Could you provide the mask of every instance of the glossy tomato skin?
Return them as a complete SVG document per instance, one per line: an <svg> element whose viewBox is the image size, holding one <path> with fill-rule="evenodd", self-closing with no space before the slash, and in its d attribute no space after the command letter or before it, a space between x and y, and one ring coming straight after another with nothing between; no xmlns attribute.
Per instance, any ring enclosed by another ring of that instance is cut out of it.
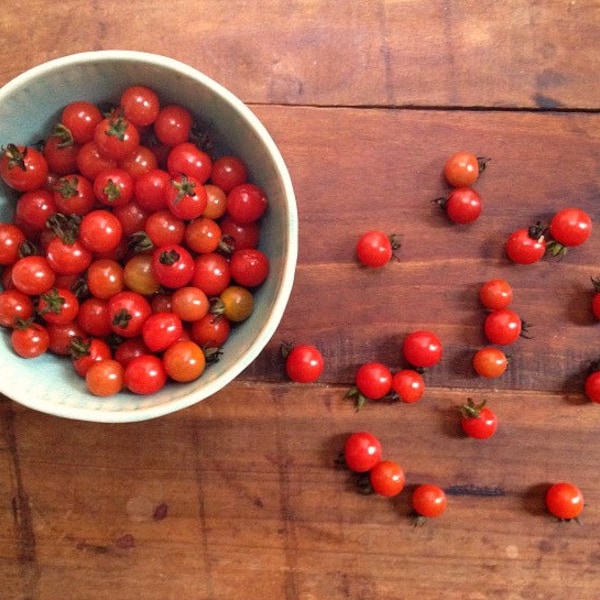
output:
<svg viewBox="0 0 600 600"><path fill-rule="evenodd" d="M168 377L162 359L154 354L145 354L132 358L125 367L124 376L124 384L127 389L135 394L146 395L154 393L163 388L167 381Z"/></svg>
<svg viewBox="0 0 600 600"><path fill-rule="evenodd" d="M158 282L165 287L174 289L182 287L188 284L191 280L194 274L195 262L192 256L183 246L172 244L170 245L161 246L154 251L151 262L153 272Z"/></svg>
<svg viewBox="0 0 600 600"><path fill-rule="evenodd" d="M269 273L269 260L266 254L258 249L244 249L236 251L231 255L230 262L230 270L232 279L241 286L251 288L259 286L266 280Z"/></svg>
<svg viewBox="0 0 600 600"><path fill-rule="evenodd" d="M173 146L188 141L192 128L194 120L190 111L180 105L172 104L161 108L157 117L153 124L153 129L155 134L159 141L167 146Z"/></svg>
<svg viewBox="0 0 600 600"><path fill-rule="evenodd" d="M345 442L343 453L345 465L351 470L358 473L365 473L369 471L381 461L382 453L382 446L380 441L377 437L370 433L365 431L360 431L351 434Z"/></svg>
<svg viewBox="0 0 600 600"><path fill-rule="evenodd" d="M249 318L254 309L254 298L252 293L246 288L236 285L230 285L223 290L219 296L219 302L215 304L211 310L226 317L231 323L239 323Z"/></svg>
<svg viewBox="0 0 600 600"><path fill-rule="evenodd" d="M443 353L443 346L438 336L433 332L426 330L418 330L408 334L405 339L402 346L402 354L407 362L415 368L431 368L441 360Z"/></svg>
<svg viewBox="0 0 600 600"><path fill-rule="evenodd" d="M483 166L485 163L472 153L464 151L458 151L451 155L445 162L443 172L448 184L455 188L468 187L472 186L478 178Z"/></svg>
<svg viewBox="0 0 600 600"><path fill-rule="evenodd" d="M69 289L63 288L53 288L38 297L37 312L45 322L51 323L64 324L71 322L76 318L79 311L79 301L75 294Z"/></svg>
<svg viewBox="0 0 600 600"><path fill-rule="evenodd" d="M95 297L91 297L84 300L80 303L79 310L77 314L77 322L86 335L101 338L107 337L112 331L108 309L108 300Z"/></svg>
<svg viewBox="0 0 600 600"><path fill-rule="evenodd" d="M43 189L36 189L22 194L17 201L15 212L15 223L27 230L32 237L36 237L41 232L45 230L48 218L54 215L57 211L53 193L51 191Z"/></svg>
<svg viewBox="0 0 600 600"><path fill-rule="evenodd" d="M393 497L398 495L404 489L405 481L405 475L401 466L396 462L389 460L382 460L373 467L369 472L369 480L373 491L379 495L386 497Z"/></svg>
<svg viewBox="0 0 600 600"><path fill-rule="evenodd" d="M0 327L12 328L18 320L25 321L34 316L34 305L31 296L14 288L0 291Z"/></svg>
<svg viewBox="0 0 600 600"><path fill-rule="evenodd" d="M230 266L228 260L223 256L215 252L200 255L196 257L193 276L191 280L191 284L203 290L209 297L220 295L226 288L229 284L231 277Z"/></svg>
<svg viewBox="0 0 600 600"><path fill-rule="evenodd" d="M61 122L69 131L75 143L82 144L92 140L96 126L103 118L102 113L96 105L87 101L75 101L66 105L63 109L61 115Z"/></svg>
<svg viewBox="0 0 600 600"><path fill-rule="evenodd" d="M546 506L549 512L560 520L568 520L578 518L582 513L584 506L584 500L583 495L579 487L569 482L559 482L550 486L546 493L545 500Z"/></svg>
<svg viewBox="0 0 600 600"><path fill-rule="evenodd" d="M19 259L12 267L11 274L12 282L17 289L27 295L34 296L42 294L48 291L54 284L56 276L55 272L48 259L42 256L31 255Z"/></svg>
<svg viewBox="0 0 600 600"><path fill-rule="evenodd" d="M140 294L125 290L110 297L108 301L108 308L110 321L113 332L126 338L133 337L141 334L142 328L145 321L152 313L151 307L147 299Z"/></svg>
<svg viewBox="0 0 600 600"><path fill-rule="evenodd" d="M513 299L513 290L511 286L505 279L495 278L486 281L482 284L479 290L479 298L483 306L491 310L507 308L511 303Z"/></svg>
<svg viewBox="0 0 600 600"><path fill-rule="evenodd" d="M205 356L200 346L191 340L178 340L166 349L163 356L163 361L167 374L172 380L180 382L188 382L193 381L202 375L205 369L206 361Z"/></svg>
<svg viewBox="0 0 600 600"><path fill-rule="evenodd" d="M121 95L120 104L124 115L135 127L144 127L152 125L157 118L160 111L160 101L156 93L150 88L146 86L136 85L125 89Z"/></svg>
<svg viewBox="0 0 600 600"><path fill-rule="evenodd" d="M447 505L447 498L443 489L438 486L431 484L423 484L414 489L411 499L412 507L418 515L428 518L434 518L438 517L445 512Z"/></svg>
<svg viewBox="0 0 600 600"><path fill-rule="evenodd" d="M238 185L246 183L248 175L247 169L245 163L238 157L230 155L218 157L213 164L210 182L218 187L226 193Z"/></svg>
<svg viewBox="0 0 600 600"><path fill-rule="evenodd" d="M324 360L321 352L316 346L308 344L300 344L290 349L285 360L285 368L288 378L292 381L299 383L312 383L318 380L322 373L324 366Z"/></svg>
<svg viewBox="0 0 600 600"><path fill-rule="evenodd" d="M174 312L160 312L151 314L144 322L141 333L144 343L149 350L156 353L164 351L181 337L183 332L183 327L181 319Z"/></svg>
<svg viewBox="0 0 600 600"><path fill-rule="evenodd" d="M46 258L53 271L58 275L78 275L83 273L89 267L93 257L91 252L78 239L71 243L64 241L58 237L54 237L48 244L46 250Z"/></svg>
<svg viewBox="0 0 600 600"><path fill-rule="evenodd" d="M227 212L236 223L245 224L256 222L263 216L268 206L268 199L263 189L254 184L248 183L244 183L233 188L229 193L227 197Z"/></svg>
<svg viewBox="0 0 600 600"><path fill-rule="evenodd" d="M92 363L86 372L85 377L87 389L94 395L104 397L113 395L122 391L124 384L124 367L117 361L113 359L106 359L101 361Z"/></svg>
<svg viewBox="0 0 600 600"><path fill-rule="evenodd" d="M584 384L584 393L588 399L595 403L600 403L600 371L595 370L597 371L593 371L586 376Z"/></svg>
<svg viewBox="0 0 600 600"><path fill-rule="evenodd" d="M10 341L12 349L22 358L34 358L43 354L48 350L50 342L50 337L47 330L43 325L34 322L25 324L22 326L16 327L11 331Z"/></svg>
<svg viewBox="0 0 600 600"><path fill-rule="evenodd" d="M423 396L425 389L425 383L421 374L417 371L413 369L403 369L394 373L392 380L392 389L398 396L399 400L406 403L414 403L419 401Z"/></svg>
<svg viewBox="0 0 600 600"><path fill-rule="evenodd" d="M173 147L170 151L167 158L167 170L173 178L181 174L192 178L200 184L205 184L211 175L213 165L211 157L192 142L184 142Z"/></svg>
<svg viewBox="0 0 600 600"><path fill-rule="evenodd" d="M120 221L111 211L103 209L98 209L87 213L82 219L79 228L79 238L83 245L89 250L94 253L101 253L111 251L118 247L122 239L123 233L123 228Z"/></svg>
<svg viewBox="0 0 600 600"><path fill-rule="evenodd" d="M546 240L543 234L539 232L536 228L522 228L513 232L508 238L505 245L505 251L509 259L514 263L524 265L533 264L541 260L544 256L546 252Z"/></svg>
<svg viewBox="0 0 600 600"><path fill-rule="evenodd" d="M581 209L574 207L568 207L559 211L552 217L549 227L549 234L554 241L566 247L572 247L581 245L588 239L592 232L592 221L588 213Z"/></svg>
<svg viewBox="0 0 600 600"><path fill-rule="evenodd" d="M469 437L480 440L488 439L496 433L498 425L498 420L495 413L489 407L485 406L485 402L479 405L475 405L471 400L463 406L463 413L460 421L463 432Z"/></svg>
<svg viewBox="0 0 600 600"><path fill-rule="evenodd" d="M94 140L100 154L105 157L116 161L124 159L129 155L138 147L140 142L139 133L136 127L121 114L115 114L105 118L96 125L94 132Z"/></svg>
<svg viewBox="0 0 600 600"><path fill-rule="evenodd" d="M107 342L99 338L92 338L87 340L75 339L72 341L70 351L72 359L72 363L75 371L80 377L85 377L87 372L92 365L97 362L112 358L112 352Z"/></svg>
<svg viewBox="0 0 600 600"><path fill-rule="evenodd" d="M169 183L165 189L165 200L167 208L177 217L183 220L190 220L198 218L203 214L207 204L207 194L205 189L201 182L194 177L183 174L176 174L171 178Z"/></svg>
<svg viewBox="0 0 600 600"><path fill-rule="evenodd" d="M22 229L11 223L0 223L0 265L4 266L14 264L20 257L19 253L22 245L26 240L26 236Z"/></svg>
<svg viewBox="0 0 600 600"><path fill-rule="evenodd" d="M383 232L378 230L371 230L362 234L357 243L356 248L356 255L358 260L362 265L373 268L381 267L389 263L393 256L394 246L393 242L390 236Z"/></svg>
<svg viewBox="0 0 600 600"><path fill-rule="evenodd" d="M473 188L467 187L462 187L452 190L444 205L448 218L453 222L457 224L468 224L477 220L480 216L482 212L483 204L481 197Z"/></svg>
<svg viewBox="0 0 600 600"><path fill-rule="evenodd" d="M230 335L231 325L227 318L209 313L199 320L192 323L191 330L191 338L204 348L217 349L224 345Z"/></svg>
<svg viewBox="0 0 600 600"><path fill-rule="evenodd" d="M355 376L356 388L361 395L370 400L379 400L388 395L391 389L392 381L392 375L390 369L384 364L377 362L371 362L361 365L358 369Z"/></svg>
<svg viewBox="0 0 600 600"><path fill-rule="evenodd" d="M0 154L0 178L10 187L20 192L24 192L41 188L46 182L49 172L48 164L42 153L34 148L29 146L17 146L13 144L8 144Z"/></svg>
<svg viewBox="0 0 600 600"><path fill-rule="evenodd" d="M475 371L480 376L488 378L496 378L501 376L506 371L508 364L508 359L505 353L499 348L489 346L477 350L473 357L472 365Z"/></svg>
<svg viewBox="0 0 600 600"><path fill-rule="evenodd" d="M514 343L518 340L522 333L523 327L523 323L519 315L511 309L506 308L492 311L485 317L484 324L484 333L486 337L492 344L503 345L509 345Z"/></svg>
<svg viewBox="0 0 600 600"><path fill-rule="evenodd" d="M132 200L134 192L134 182L133 178L128 172L121 168L117 167L103 169L98 173L93 181L93 189L96 199L105 206L111 207L124 205Z"/></svg>

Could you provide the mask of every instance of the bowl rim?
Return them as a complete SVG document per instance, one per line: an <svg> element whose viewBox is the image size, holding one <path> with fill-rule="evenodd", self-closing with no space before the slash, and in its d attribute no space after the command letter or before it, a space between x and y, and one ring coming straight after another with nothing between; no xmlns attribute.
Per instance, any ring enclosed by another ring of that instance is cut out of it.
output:
<svg viewBox="0 0 600 600"><path fill-rule="evenodd" d="M282 275L271 305L269 316L249 345L242 359L237 361L226 371L188 395L158 404L116 411L105 411L52 403L45 400L14 396L2 391L9 398L26 407L58 417L92 422L115 423L137 422L151 419L173 413L196 404L223 389L254 361L272 337L280 323L292 291L298 255L298 213L294 189L289 171L281 153L267 129L247 105L232 92L206 74L187 64L164 55L141 51L113 49L81 52L55 58L32 67L10 80L0 88L0 103L7 96L27 85L29 81L53 71L84 63L93 63L121 61L126 62L138 61L171 70L198 81L234 109L261 140L269 157L272 161L286 200L286 215L287 227L284 241Z"/></svg>

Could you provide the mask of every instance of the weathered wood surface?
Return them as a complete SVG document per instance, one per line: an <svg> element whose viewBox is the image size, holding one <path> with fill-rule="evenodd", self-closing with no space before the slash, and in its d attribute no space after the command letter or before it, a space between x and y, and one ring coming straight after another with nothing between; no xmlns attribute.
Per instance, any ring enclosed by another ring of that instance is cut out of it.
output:
<svg viewBox="0 0 600 600"><path fill-rule="evenodd" d="M580 394L585 367L600 355L597 324L590 315L591 277L600 275L598 235L563 259L521 268L506 262L501 247L507 234L570 203L588 209L598 222L600 124L598 120L600 3L594 1L496 2L389 1L385 2L214 2L30 2L25 7L12 3L0 11L0 83L47 59L89 49L125 48L158 52L183 60L219 80L252 106L280 146L294 180L300 216L300 255L294 290L281 326L265 351L233 385L195 407L155 421L129 425L101 425L61 420L27 410L3 398L0 402L0 600L33 600L126 598L224 600L265 598L293 600L442 598L475 600L558 599L596 600L600 595L598 411ZM428 393L418 405L372 403L358 413L344 396L359 362L379 359L397 368L401 338L417 325L435 328L445 343L445 360L427 375ZM532 340L518 340L507 376L492 383L474 377L468 358L483 342L477 286L491 276L504 276L515 286L514 306L531 325ZM407 491L394 501L358 495L348 474L333 464L347 433L366 428L381 437L387 457L399 460L407 471ZM477 185L486 205L481 220L469 227L451 226L431 200L447 191L439 173L446 155L463 147L493 159ZM285 382L278 350L282 341L318 343L327 360L320 384L302 387ZM375 227L398 232L403 243L398 260L377 273L356 267L352 250L359 233ZM549 482L569 478L582 486L587 502L582 525L555 522L544 512L543 495ZM460 436L456 408L468 396L492 402L502 424L496 436L482 444ZM445 516L416 529L409 520L409 492L427 480L454 491Z"/></svg>

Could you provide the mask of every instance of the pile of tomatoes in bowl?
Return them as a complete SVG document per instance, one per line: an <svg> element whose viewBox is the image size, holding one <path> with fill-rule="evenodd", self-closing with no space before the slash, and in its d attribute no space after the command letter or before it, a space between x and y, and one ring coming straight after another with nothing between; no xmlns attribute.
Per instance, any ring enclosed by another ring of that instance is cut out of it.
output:
<svg viewBox="0 0 600 600"><path fill-rule="evenodd" d="M152 88L134 84L124 89L117 104L103 107L83 99L68 103L41 144L21 145L17 140L4 146L0 154L0 178L16 195L12 221L0 223L0 264L1 268L0 325L8 331L12 350L25 359L48 353L67 358L93 395L108 396L125 390L140 395L154 394L171 381L186 383L200 378L209 362L217 360L233 328L248 319L254 310L254 293L269 276L269 258L259 247L261 220L270 205L265 190L250 181L247 166L235 154L213 155L210 138L196 128L195 115L183 105L163 102Z"/></svg>

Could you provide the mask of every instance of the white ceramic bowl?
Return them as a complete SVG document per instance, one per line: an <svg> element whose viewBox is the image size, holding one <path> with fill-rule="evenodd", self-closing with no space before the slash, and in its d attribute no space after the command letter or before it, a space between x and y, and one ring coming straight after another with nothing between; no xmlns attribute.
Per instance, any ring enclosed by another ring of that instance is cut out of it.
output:
<svg viewBox="0 0 600 600"><path fill-rule="evenodd" d="M221 361L209 366L201 378L190 384L170 383L158 393L148 396L140 396L125 392L109 398L97 398L86 392L83 379L74 374L68 361L49 355L27 360L17 357L9 347L7 330L0 333L0 392L27 407L61 417L98 422L127 422L155 418L195 404L226 386L254 360L273 335L281 319L291 291L297 256L297 211L291 179L281 154L266 129L246 105L225 88L197 70L172 59L148 53L113 50L81 53L49 61L21 74L0 89L0 146L10 143L32 143L44 137L57 119L64 105L73 100L84 99L99 103L116 100L128 85L138 84L152 87L164 103L182 103L207 124L212 140L222 152L229 151L240 156L248 165L252 181L265 189L269 199L269 208L261 224L261 248L270 258L271 269L268 279L256 293L254 313L234 333L226 343ZM14 197L3 185L0 189L0 221L11 221Z"/></svg>

